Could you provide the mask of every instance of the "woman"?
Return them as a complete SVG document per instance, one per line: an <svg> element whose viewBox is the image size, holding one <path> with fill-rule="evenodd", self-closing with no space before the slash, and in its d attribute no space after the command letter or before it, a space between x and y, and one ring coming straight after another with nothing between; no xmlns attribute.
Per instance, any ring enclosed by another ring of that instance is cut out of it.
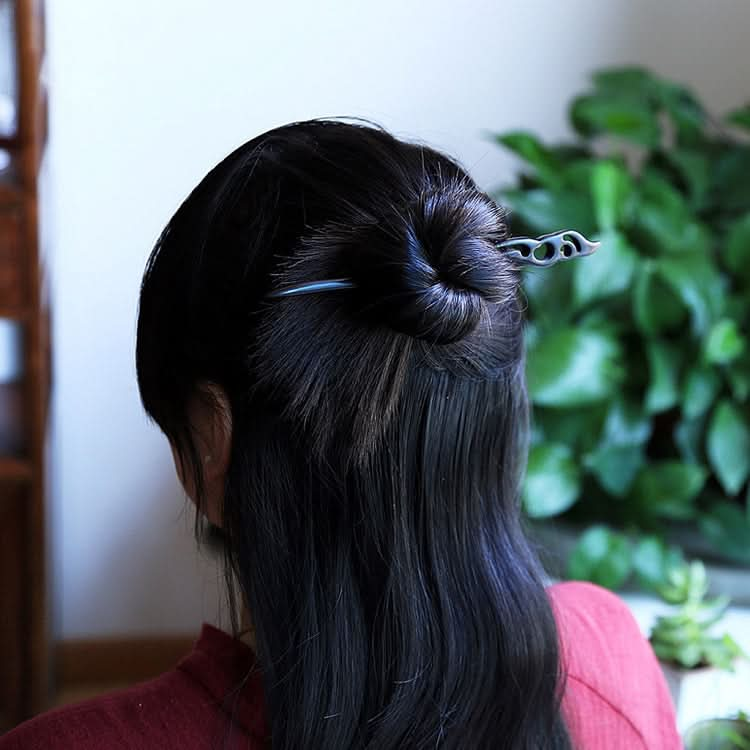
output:
<svg viewBox="0 0 750 750"><path fill-rule="evenodd" d="M242 639L205 626L195 650L177 669L148 684L42 717L8 735L0 747L247 747L279 750L364 748L667 749L680 747L671 706L658 665L628 612L615 596L588 584L562 584L545 591L539 566L521 530L518 495L526 451L527 411L518 269L498 246L508 235L502 212L454 161L424 146L401 142L380 129L334 121L313 121L277 128L240 147L207 175L168 223L148 263L141 288L137 345L137 375L145 409L169 439L186 493L221 534L229 585L252 628Z"/></svg>

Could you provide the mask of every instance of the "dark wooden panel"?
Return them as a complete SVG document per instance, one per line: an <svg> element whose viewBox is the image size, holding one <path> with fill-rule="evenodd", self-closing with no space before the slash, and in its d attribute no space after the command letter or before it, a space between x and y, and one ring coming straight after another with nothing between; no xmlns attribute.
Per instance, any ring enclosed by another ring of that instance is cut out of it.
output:
<svg viewBox="0 0 750 750"><path fill-rule="evenodd" d="M32 463L27 459L11 457L4 457L0 456L0 482L22 482L31 480L32 476Z"/></svg>
<svg viewBox="0 0 750 750"><path fill-rule="evenodd" d="M28 645L25 638L24 595L24 584L26 577L23 549L23 544L26 537L26 510L27 506L26 485L22 484L0 482L0 732L18 723L24 716L27 698L25 694L24 665Z"/></svg>
<svg viewBox="0 0 750 750"><path fill-rule="evenodd" d="M22 256L22 226L20 214L17 210L0 210L0 309L11 309L24 306L28 296L27 283L24 272L24 264Z"/></svg>
<svg viewBox="0 0 750 750"><path fill-rule="evenodd" d="M25 452L24 425L25 420L24 405L24 384L20 382L4 383L0 381L0 460L6 458L20 458L24 456Z"/></svg>
<svg viewBox="0 0 750 750"><path fill-rule="evenodd" d="M55 660L58 689L63 690L83 685L110 684L131 684L155 677L172 668L191 651L195 638L189 636L165 636L68 640L57 643L55 650Z"/></svg>

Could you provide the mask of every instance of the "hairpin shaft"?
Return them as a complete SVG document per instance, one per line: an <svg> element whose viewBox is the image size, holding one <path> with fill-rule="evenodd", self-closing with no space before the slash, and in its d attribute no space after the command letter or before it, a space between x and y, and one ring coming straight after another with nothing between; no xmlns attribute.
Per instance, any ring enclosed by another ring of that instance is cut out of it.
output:
<svg viewBox="0 0 750 750"><path fill-rule="evenodd" d="M353 288L355 283L345 279L332 279L330 280L323 280L311 282L291 287L284 288L270 293L269 296L274 298L279 297L283 297L294 296L324 291Z"/></svg>

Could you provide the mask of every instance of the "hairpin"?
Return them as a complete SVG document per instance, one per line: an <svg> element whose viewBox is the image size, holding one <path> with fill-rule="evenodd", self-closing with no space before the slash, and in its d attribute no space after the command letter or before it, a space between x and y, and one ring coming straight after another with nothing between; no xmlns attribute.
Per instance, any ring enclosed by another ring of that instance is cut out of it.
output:
<svg viewBox="0 0 750 750"><path fill-rule="evenodd" d="M591 255L602 243L589 241L585 236L573 229L544 235L537 238L515 237L496 245L498 249L506 250L505 254L527 264L544 267L553 265L559 261ZM324 291L348 289L354 288L355 284L347 279L338 279L320 280L283 288L270 293L269 297L273 298L294 296Z"/></svg>

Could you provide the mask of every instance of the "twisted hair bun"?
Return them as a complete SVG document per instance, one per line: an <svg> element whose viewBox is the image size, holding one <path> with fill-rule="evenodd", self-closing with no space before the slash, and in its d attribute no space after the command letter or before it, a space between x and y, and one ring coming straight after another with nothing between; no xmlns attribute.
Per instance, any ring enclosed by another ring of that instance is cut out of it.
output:
<svg viewBox="0 0 750 750"><path fill-rule="evenodd" d="M492 200L473 186L459 183L420 193L406 210L392 206L379 217L366 217L352 228L357 247L352 249L350 275L355 280L363 311L398 331L435 344L449 344L464 338L475 330L486 312L488 303L501 303L514 295L517 283L510 265L495 245L507 237L502 211Z"/></svg>

